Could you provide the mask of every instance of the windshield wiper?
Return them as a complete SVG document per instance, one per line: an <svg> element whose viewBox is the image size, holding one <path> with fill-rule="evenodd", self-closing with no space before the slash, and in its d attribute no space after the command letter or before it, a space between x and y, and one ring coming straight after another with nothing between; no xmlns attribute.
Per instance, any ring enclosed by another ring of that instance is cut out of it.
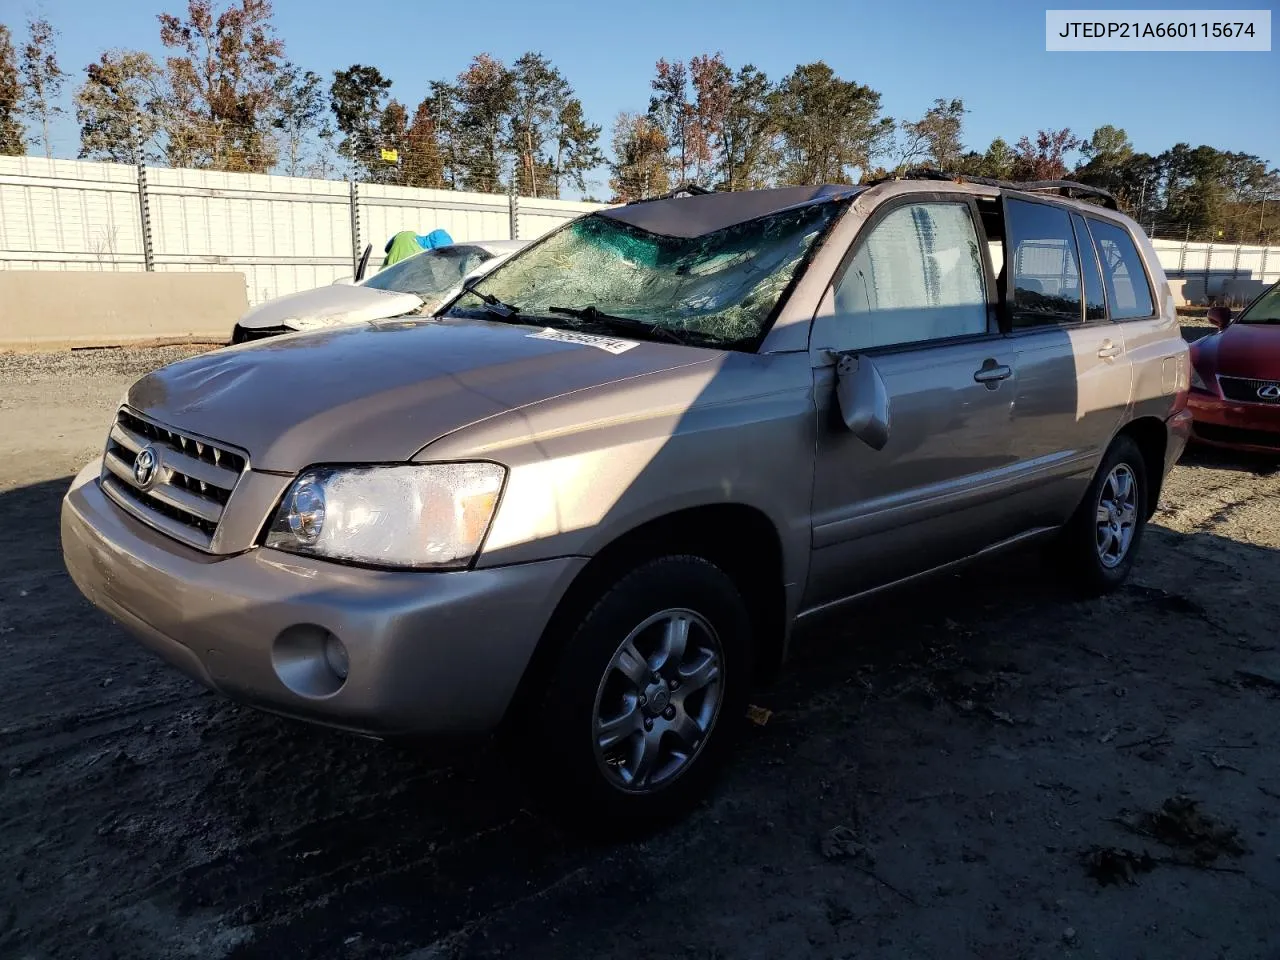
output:
<svg viewBox="0 0 1280 960"><path fill-rule="evenodd" d="M481 300L485 305L486 311L500 320L510 321L519 314L519 308L504 302L495 296L491 294L477 290L473 284L481 278L477 278L471 282L464 282L463 287L464 294L470 294Z"/></svg>
<svg viewBox="0 0 1280 960"><path fill-rule="evenodd" d="M664 337L671 342L684 346L690 345L686 339L663 325L634 318L603 313L593 305L582 308L552 306L547 309L549 313L564 315L603 326Z"/></svg>
<svg viewBox="0 0 1280 960"><path fill-rule="evenodd" d="M484 293L474 290L469 291L484 303L486 312L501 320L510 321L516 318L519 313L519 307L507 304L492 294Z"/></svg>

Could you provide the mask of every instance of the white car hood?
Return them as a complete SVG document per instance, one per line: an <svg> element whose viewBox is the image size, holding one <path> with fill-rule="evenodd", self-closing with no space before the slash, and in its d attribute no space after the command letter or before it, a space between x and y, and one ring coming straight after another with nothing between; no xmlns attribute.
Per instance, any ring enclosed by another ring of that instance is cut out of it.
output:
<svg viewBox="0 0 1280 960"><path fill-rule="evenodd" d="M297 330L302 330L364 322L400 316L418 310L425 302L414 294L386 291L371 287L348 284L336 284L283 296L264 303L248 311L239 322L241 328L256 329L284 326Z"/></svg>

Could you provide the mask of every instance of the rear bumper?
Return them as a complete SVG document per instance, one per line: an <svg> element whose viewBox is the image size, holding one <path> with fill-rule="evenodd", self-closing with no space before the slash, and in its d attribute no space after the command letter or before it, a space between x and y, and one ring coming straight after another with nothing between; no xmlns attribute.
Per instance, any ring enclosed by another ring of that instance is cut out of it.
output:
<svg viewBox="0 0 1280 960"><path fill-rule="evenodd" d="M1169 473L1185 451L1191 437L1193 428L1193 418L1191 412L1186 408L1169 417L1166 422L1168 431L1168 438L1165 457L1165 475Z"/></svg>
<svg viewBox="0 0 1280 960"><path fill-rule="evenodd" d="M1280 453L1280 404L1243 403L1230 401L1199 392L1191 392L1187 406L1193 416L1192 439L1197 442L1216 447L1243 451L1275 454Z"/></svg>
<svg viewBox="0 0 1280 960"><path fill-rule="evenodd" d="M69 573L83 594L166 661L207 686L236 699L276 713L376 736L470 734L492 730L500 723L556 604L586 559L570 558L453 573L387 572L329 563L261 548L226 558L204 554L155 532L116 507L98 487L99 461L82 470L63 501L61 524L63 554ZM327 664L323 649L329 633L341 640L350 664L345 682Z"/></svg>

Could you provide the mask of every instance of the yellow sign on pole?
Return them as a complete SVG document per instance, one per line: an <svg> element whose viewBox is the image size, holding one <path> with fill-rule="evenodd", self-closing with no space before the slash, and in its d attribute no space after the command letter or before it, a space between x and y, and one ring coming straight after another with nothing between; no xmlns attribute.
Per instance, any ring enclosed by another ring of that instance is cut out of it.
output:
<svg viewBox="0 0 1280 960"><path fill-rule="evenodd" d="M381 157L385 162L394 163L398 162L398 151L394 149L387 149L383 148L381 151Z"/></svg>

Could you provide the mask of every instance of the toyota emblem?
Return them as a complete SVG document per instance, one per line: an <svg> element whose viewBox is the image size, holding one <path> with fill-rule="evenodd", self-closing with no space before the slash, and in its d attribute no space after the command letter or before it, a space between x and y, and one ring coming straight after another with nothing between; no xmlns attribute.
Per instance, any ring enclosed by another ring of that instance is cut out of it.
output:
<svg viewBox="0 0 1280 960"><path fill-rule="evenodd" d="M148 488L155 478L159 461L155 449L149 445L138 451L133 464L133 476L138 487L144 489Z"/></svg>
<svg viewBox="0 0 1280 960"><path fill-rule="evenodd" d="M1280 384L1274 383L1270 383L1258 387L1256 392L1258 397L1265 400L1280 400Z"/></svg>

